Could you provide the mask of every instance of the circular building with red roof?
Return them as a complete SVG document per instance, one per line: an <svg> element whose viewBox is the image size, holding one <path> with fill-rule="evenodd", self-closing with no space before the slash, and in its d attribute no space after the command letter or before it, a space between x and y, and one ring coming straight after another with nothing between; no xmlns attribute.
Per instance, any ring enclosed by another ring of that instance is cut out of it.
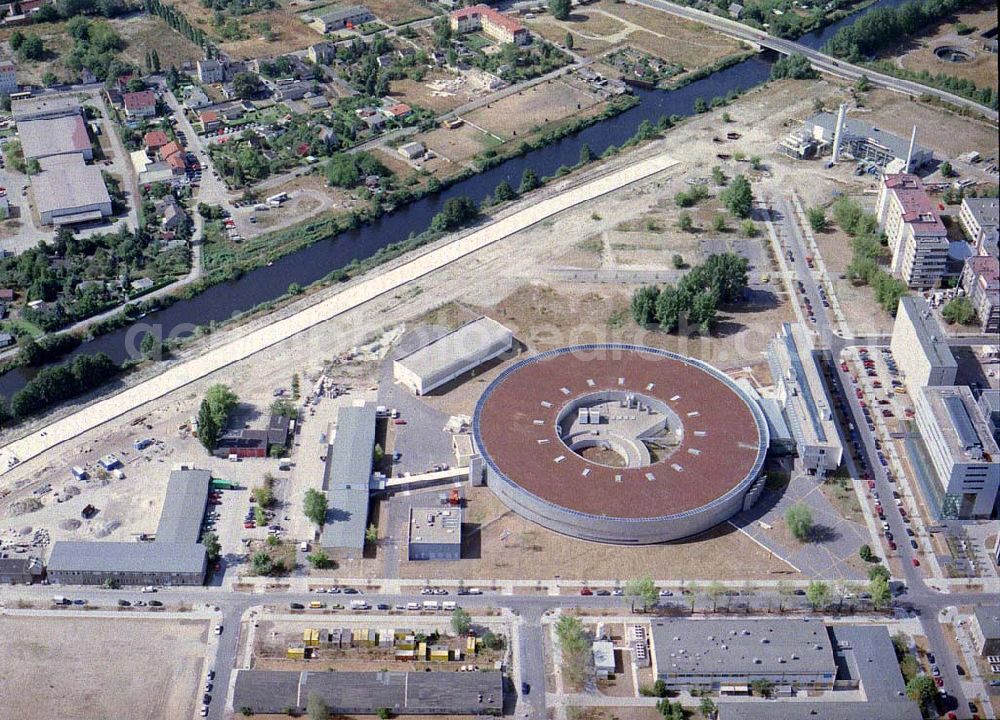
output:
<svg viewBox="0 0 1000 720"><path fill-rule="evenodd" d="M551 530L582 539L623 544L647 544L674 540L703 532L753 503L762 488L761 474L769 439L765 418L755 401L728 376L701 361L664 350L621 344L596 344L560 348L521 361L504 371L487 387L476 407L473 420L473 440L485 463L488 485L512 510Z"/></svg>

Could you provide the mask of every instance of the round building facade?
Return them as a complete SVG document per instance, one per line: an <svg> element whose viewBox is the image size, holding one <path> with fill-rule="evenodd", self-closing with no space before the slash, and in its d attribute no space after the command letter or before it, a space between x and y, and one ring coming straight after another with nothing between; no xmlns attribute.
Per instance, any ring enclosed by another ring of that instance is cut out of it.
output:
<svg viewBox="0 0 1000 720"><path fill-rule="evenodd" d="M472 438L485 463L488 486L506 505L519 514L556 532L587 540L624 544L659 543L698 534L728 519L755 500L768 444L767 424L757 404L729 377L701 361L664 350L623 344L599 344L559 348L521 361L502 372L486 389L475 408Z"/></svg>

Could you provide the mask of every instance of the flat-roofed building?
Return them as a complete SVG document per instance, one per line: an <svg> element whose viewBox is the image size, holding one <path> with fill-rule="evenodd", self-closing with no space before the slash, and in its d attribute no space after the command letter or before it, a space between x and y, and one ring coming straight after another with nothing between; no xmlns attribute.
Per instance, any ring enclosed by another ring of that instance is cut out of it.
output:
<svg viewBox="0 0 1000 720"><path fill-rule="evenodd" d="M974 308L982 331L995 334L1000 331L1000 259L991 255L977 255L966 259L960 280L961 285Z"/></svg>
<svg viewBox="0 0 1000 720"><path fill-rule="evenodd" d="M941 515L947 518L976 519L988 519L996 507L1000 490L1000 451L987 423L968 386L932 386L918 389L914 394L917 425L939 483L940 495L928 499L936 504Z"/></svg>
<svg viewBox="0 0 1000 720"><path fill-rule="evenodd" d="M376 428L376 409L373 404L340 408L332 441L327 451L323 488L327 495L329 508L320 541L322 547L339 557L360 558L363 554L368 517L369 496Z"/></svg>
<svg viewBox="0 0 1000 720"><path fill-rule="evenodd" d="M0 557L0 584L30 584L40 579L44 573L44 567L40 559L36 557L20 557L16 558Z"/></svg>
<svg viewBox="0 0 1000 720"><path fill-rule="evenodd" d="M959 223L972 245L976 248L978 253L990 255L996 257L998 253L998 240L1000 240L1000 199L987 197L980 198L964 198L961 205L959 216Z"/></svg>
<svg viewBox="0 0 1000 720"><path fill-rule="evenodd" d="M247 670L238 670L234 684L233 707L250 709L253 714L285 713L289 708L304 712L309 696L315 694L322 698L332 714L373 714L383 707L395 715L501 715L503 708L503 677L500 671L457 672L377 672L345 671L331 672Z"/></svg>
<svg viewBox="0 0 1000 720"><path fill-rule="evenodd" d="M86 160L93 160L93 148L82 114L73 114L59 117L25 121L18 123L18 132L25 160L36 159L65 154L79 154Z"/></svg>
<svg viewBox="0 0 1000 720"><path fill-rule="evenodd" d="M889 248L892 252L891 271L911 287L929 288L935 285L944 273L949 247L947 232L932 202L918 177L910 174L883 174L877 204L877 221L887 236Z"/></svg>
<svg viewBox="0 0 1000 720"><path fill-rule="evenodd" d="M757 679L766 679L778 686L792 686L804 689L833 689L837 668L829 633L821 621L809 619L781 619L695 620L685 619L655 619L651 624L651 638L655 677L664 681L670 689L726 688L734 692L746 692L751 682Z"/></svg>
<svg viewBox="0 0 1000 720"><path fill-rule="evenodd" d="M592 648L592 652L596 675L601 678L607 679L615 673L616 666L614 650L614 646L612 642L604 640L594 641Z"/></svg>
<svg viewBox="0 0 1000 720"><path fill-rule="evenodd" d="M836 470L842 462L843 446L832 412L833 405L822 377L812 339L807 329L800 324L784 323L778 334L768 345L768 361L776 386L775 398L782 408L784 416L795 440L797 454L804 467L811 472L820 475Z"/></svg>
<svg viewBox="0 0 1000 720"><path fill-rule="evenodd" d="M994 439L1000 441L1000 389L986 389L981 394L978 400L979 407Z"/></svg>
<svg viewBox="0 0 1000 720"><path fill-rule="evenodd" d="M311 24L315 29L324 34L347 28L353 28L375 20L375 16L366 6L356 5L333 10L316 17Z"/></svg>
<svg viewBox="0 0 1000 720"><path fill-rule="evenodd" d="M112 202L99 168L85 163L82 155L74 154L45 157L40 160L42 172L33 176L31 180L35 202L42 224L51 225L69 225L101 221L112 214Z"/></svg>
<svg viewBox="0 0 1000 720"><path fill-rule="evenodd" d="M451 506L447 507L410 507L408 533L408 559L412 561L421 560L459 560L461 556L462 530L462 519L463 515L461 507Z"/></svg>
<svg viewBox="0 0 1000 720"><path fill-rule="evenodd" d="M75 114L82 114L83 110L77 97L68 95L44 95L44 96L14 100L11 105L11 113L16 123L20 123L25 121L60 117Z"/></svg>
<svg viewBox="0 0 1000 720"><path fill-rule="evenodd" d="M208 471L200 470L173 471L168 481L155 541L147 542L57 541L53 545L48 564L48 578L55 583L82 585L99 585L109 582L125 585L199 585L203 583L207 567L206 547L198 542L211 476Z"/></svg>
<svg viewBox="0 0 1000 720"><path fill-rule="evenodd" d="M973 621L971 625L971 630L977 651L984 657L1000 656L1000 605L995 604L991 605L976 605L973 610Z"/></svg>
<svg viewBox="0 0 1000 720"><path fill-rule="evenodd" d="M405 385L416 395L424 395L477 367L511 350L513 343L513 333L507 328L488 317L481 316L395 360L393 364L394 378Z"/></svg>
<svg viewBox="0 0 1000 720"><path fill-rule="evenodd" d="M916 296L906 296L900 299L894 324L890 347L909 388L914 392L918 387L932 385L941 386L954 384L957 372L957 363L946 341L946 336L923 298Z"/></svg>

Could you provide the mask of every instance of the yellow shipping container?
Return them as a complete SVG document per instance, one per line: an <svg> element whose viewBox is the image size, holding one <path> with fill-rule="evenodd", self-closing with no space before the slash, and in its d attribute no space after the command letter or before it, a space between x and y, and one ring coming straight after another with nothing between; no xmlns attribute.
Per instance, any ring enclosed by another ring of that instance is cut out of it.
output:
<svg viewBox="0 0 1000 720"><path fill-rule="evenodd" d="M293 659L304 659L305 655L305 647L301 646L289 646L287 649L287 657Z"/></svg>
<svg viewBox="0 0 1000 720"><path fill-rule="evenodd" d="M427 656L427 646L426 642L420 642L418 645L416 660L426 660Z"/></svg>
<svg viewBox="0 0 1000 720"><path fill-rule="evenodd" d="M474 636L470 636L467 638L466 651L469 653L475 654L477 651L477 640Z"/></svg>

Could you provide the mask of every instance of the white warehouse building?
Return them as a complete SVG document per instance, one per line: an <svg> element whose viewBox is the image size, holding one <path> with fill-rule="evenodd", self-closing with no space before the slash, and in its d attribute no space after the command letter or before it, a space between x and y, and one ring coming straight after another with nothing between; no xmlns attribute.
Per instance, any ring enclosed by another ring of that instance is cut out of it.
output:
<svg viewBox="0 0 1000 720"><path fill-rule="evenodd" d="M394 379L406 386L416 395L424 395L477 367L511 350L513 346L513 333L508 328L485 316L481 316L395 360L393 364Z"/></svg>
<svg viewBox="0 0 1000 720"><path fill-rule="evenodd" d="M968 386L924 387L915 393L915 407L918 427L940 485L940 494L935 498L942 516L950 518L971 519L988 519L996 506L1000 489L1000 451L987 423Z"/></svg>

